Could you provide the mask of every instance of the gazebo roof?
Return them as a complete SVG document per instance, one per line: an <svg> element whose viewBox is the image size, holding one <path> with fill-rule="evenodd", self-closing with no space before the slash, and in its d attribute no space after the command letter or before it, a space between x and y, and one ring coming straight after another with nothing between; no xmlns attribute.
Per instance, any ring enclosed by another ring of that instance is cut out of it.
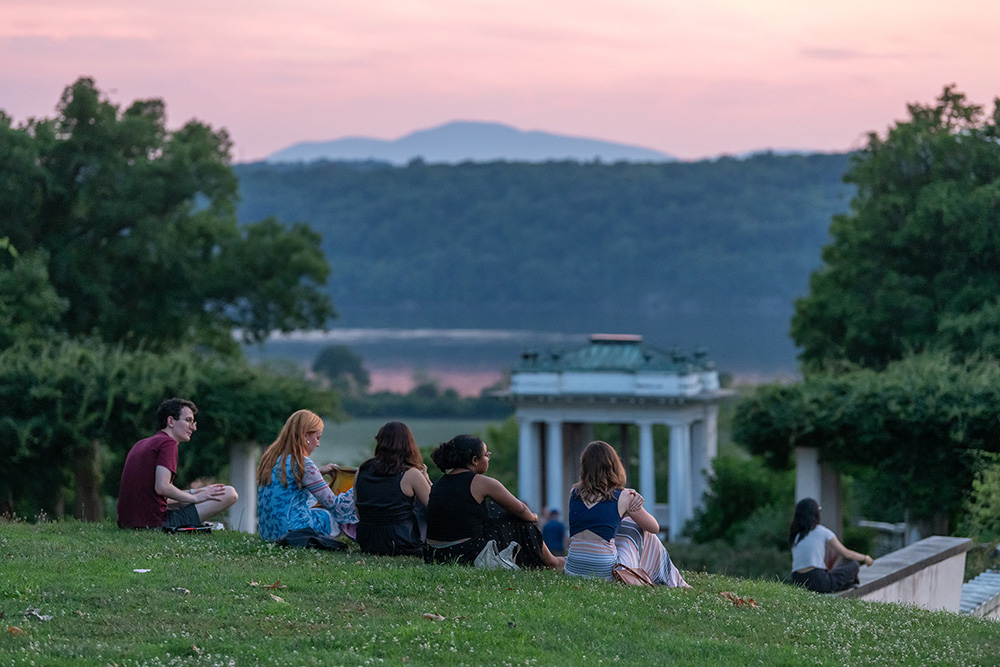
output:
<svg viewBox="0 0 1000 667"><path fill-rule="evenodd" d="M554 349L546 354L530 351L523 352L521 362L512 370L516 372L604 372L629 373L642 372L669 373L681 375L714 370L714 363L708 360L705 350L696 350L693 356L686 355L677 350L663 351L643 343L642 336L622 334L592 334L587 345L572 351Z"/></svg>

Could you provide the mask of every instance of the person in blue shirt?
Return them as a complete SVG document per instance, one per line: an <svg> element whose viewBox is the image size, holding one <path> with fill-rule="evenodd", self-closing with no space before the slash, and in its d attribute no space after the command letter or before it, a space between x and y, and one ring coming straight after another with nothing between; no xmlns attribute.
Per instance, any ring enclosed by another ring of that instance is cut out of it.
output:
<svg viewBox="0 0 1000 667"><path fill-rule="evenodd" d="M659 524L643 507L643 498L635 490L625 488L626 474L616 451L605 441L595 441L588 444L581 455L580 479L572 488L569 504L569 525L570 541L564 569L568 575L594 577L610 581L616 564L644 571L654 584L672 587L689 587L658 538Z"/></svg>
<svg viewBox="0 0 1000 667"><path fill-rule="evenodd" d="M317 466L310 457L319 445L323 430L323 420L310 410L299 410L289 417L276 440L265 451L257 468L258 498L258 532L263 539L276 542L291 531L312 530L323 536L335 536L357 523L353 489L338 495L333 494L323 475L332 472L334 465Z"/></svg>
<svg viewBox="0 0 1000 667"><path fill-rule="evenodd" d="M542 529L543 541L554 555L565 555L566 549L565 541L566 539L566 526L560 519L560 513L558 509L552 509L548 514L548 518Z"/></svg>

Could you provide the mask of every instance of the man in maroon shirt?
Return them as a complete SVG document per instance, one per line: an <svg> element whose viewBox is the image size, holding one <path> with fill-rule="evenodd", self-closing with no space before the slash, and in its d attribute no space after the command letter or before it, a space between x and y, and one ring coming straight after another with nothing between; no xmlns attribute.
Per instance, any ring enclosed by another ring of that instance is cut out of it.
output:
<svg viewBox="0 0 1000 667"><path fill-rule="evenodd" d="M179 442L188 442L196 429L195 415L198 410L192 401L173 397L160 404L157 413L160 430L154 436L136 442L127 456L121 479L117 510L119 528L173 528L201 525L206 519L228 509L239 498L233 487L220 484L184 491L174 485L177 467Z"/></svg>

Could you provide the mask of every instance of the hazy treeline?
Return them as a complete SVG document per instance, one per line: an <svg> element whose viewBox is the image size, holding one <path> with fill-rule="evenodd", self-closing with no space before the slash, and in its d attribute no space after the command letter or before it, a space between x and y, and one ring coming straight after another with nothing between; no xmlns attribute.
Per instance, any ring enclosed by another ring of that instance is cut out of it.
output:
<svg viewBox="0 0 1000 667"><path fill-rule="evenodd" d="M333 271L329 286L335 303L344 308L440 305L488 307L545 307L550 313L579 307L632 308L647 312L697 307L751 308L788 303L805 292L809 274L818 265L833 214L845 211L853 190L840 180L849 163L849 154L780 155L762 154L748 158L665 164L551 162L540 164L498 162L432 166L416 160L403 168L375 163L247 164L234 167L240 182L239 220L246 221L272 216L284 222L306 222L323 236L322 246Z"/></svg>

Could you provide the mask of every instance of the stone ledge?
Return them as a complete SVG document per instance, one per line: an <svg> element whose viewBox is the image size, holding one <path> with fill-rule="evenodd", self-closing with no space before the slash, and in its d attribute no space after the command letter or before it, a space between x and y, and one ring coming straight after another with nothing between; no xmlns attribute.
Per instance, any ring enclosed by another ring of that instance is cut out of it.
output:
<svg viewBox="0 0 1000 667"><path fill-rule="evenodd" d="M837 594L842 597L853 598L862 597L900 581L918 572L955 556L963 554L974 546L973 541L969 538L938 536L932 536L876 559L871 567L862 567L859 575L860 585Z"/></svg>

